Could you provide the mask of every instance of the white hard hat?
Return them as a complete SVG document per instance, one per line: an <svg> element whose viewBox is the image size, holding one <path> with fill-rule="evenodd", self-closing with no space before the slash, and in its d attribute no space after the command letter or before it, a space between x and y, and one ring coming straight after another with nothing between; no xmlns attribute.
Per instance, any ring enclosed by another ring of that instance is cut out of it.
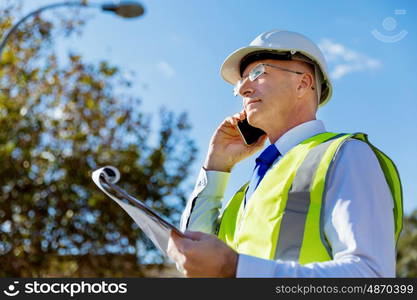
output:
<svg viewBox="0 0 417 300"><path fill-rule="evenodd" d="M241 64L244 59L253 55L269 53L273 55L288 55L283 59L305 60L306 57L315 67L315 76L317 84L317 89L319 96L319 106L322 106L330 100L332 93L332 85L328 75L326 62L322 53L315 43L306 37L298 33L288 31L276 30L272 30L261 34L252 41L249 46L241 48L229 55L222 64L220 72L224 80L234 85L241 79ZM266 57L264 55L258 57Z"/></svg>

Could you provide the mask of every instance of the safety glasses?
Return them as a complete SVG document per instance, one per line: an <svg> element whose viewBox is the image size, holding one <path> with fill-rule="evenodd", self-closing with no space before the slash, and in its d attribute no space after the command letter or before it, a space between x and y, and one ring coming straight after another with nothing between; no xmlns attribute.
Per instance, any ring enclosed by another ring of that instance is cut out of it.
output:
<svg viewBox="0 0 417 300"><path fill-rule="evenodd" d="M234 96L238 96L240 88L241 88L247 79L248 79L252 82L258 79L261 75L265 73L266 69L265 67L267 66L284 71L293 73L298 74L305 74L302 72L300 72L284 68L269 64L263 63L261 63L252 68L247 77L243 78L237 82L234 88Z"/></svg>

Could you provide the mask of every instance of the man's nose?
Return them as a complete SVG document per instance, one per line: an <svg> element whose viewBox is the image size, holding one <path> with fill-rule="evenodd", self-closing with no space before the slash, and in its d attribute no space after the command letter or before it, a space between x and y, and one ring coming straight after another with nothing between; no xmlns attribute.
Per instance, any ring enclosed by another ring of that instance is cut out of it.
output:
<svg viewBox="0 0 417 300"><path fill-rule="evenodd" d="M253 94L254 90L253 86L253 82L246 78L240 87L238 91L239 95L240 95L243 97L248 97Z"/></svg>

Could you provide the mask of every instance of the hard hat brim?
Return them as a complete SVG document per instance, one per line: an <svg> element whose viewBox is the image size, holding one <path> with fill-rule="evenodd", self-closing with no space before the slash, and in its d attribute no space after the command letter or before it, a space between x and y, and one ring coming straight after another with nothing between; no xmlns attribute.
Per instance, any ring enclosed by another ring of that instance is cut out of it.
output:
<svg viewBox="0 0 417 300"><path fill-rule="evenodd" d="M244 47L237 50L228 56L223 63L220 70L220 74L225 81L233 85L239 80L241 79L240 72L240 63L245 56L253 52L264 50L271 50L264 47L252 46Z"/></svg>

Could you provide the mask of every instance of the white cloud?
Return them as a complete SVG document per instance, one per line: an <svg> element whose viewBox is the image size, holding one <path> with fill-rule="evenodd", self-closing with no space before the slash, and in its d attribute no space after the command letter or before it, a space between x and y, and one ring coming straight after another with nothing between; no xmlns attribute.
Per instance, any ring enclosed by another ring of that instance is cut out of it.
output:
<svg viewBox="0 0 417 300"><path fill-rule="evenodd" d="M330 67L330 77L336 80L341 78L350 73L361 71L377 69L381 67L382 63L378 60L367 56L350 49L343 45L335 42L329 39L322 39L319 44L319 48L322 50L325 57Z"/></svg>
<svg viewBox="0 0 417 300"><path fill-rule="evenodd" d="M157 63L157 67L162 74L166 77L168 78L172 78L175 74L175 71L173 67L166 62L164 61L160 61Z"/></svg>

